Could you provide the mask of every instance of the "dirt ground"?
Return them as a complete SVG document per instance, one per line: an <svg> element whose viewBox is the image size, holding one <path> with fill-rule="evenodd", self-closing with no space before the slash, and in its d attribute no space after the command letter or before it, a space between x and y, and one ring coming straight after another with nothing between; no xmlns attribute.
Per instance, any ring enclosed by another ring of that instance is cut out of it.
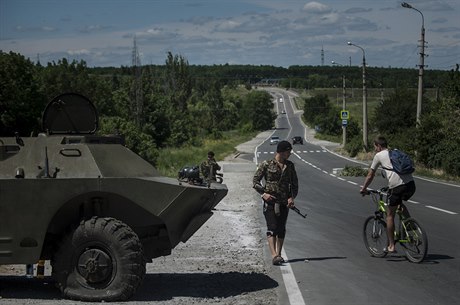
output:
<svg viewBox="0 0 460 305"><path fill-rule="evenodd" d="M272 266L268 258L264 233L264 224L261 220L260 198L252 188L251 182L255 167L252 158L254 147L269 134L262 133L256 138L237 147L239 154L229 157L218 163L223 167L224 181L229 190L228 194L217 206L213 216L205 224L187 243L178 245L170 256L155 259L153 263L147 264L147 274L142 285L132 300L122 304L156 304L169 305L192 304L196 305L207 304L241 305L246 304L278 304L279 283L276 279L280 270ZM81 304L83 303L60 299L60 294L53 286L49 275L43 280L25 278L25 267L21 265L0 266L0 304ZM45 275L51 274L47 263Z"/></svg>

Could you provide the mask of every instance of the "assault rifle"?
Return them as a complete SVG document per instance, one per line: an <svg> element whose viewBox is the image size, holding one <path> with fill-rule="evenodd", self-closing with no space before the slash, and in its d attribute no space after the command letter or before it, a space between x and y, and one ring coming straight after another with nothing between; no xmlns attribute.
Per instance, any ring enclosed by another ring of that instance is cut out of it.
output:
<svg viewBox="0 0 460 305"><path fill-rule="evenodd" d="M289 209L291 209L298 214L304 218L306 218L307 214L306 213L304 214L300 213L302 212L296 207L294 206Z"/></svg>

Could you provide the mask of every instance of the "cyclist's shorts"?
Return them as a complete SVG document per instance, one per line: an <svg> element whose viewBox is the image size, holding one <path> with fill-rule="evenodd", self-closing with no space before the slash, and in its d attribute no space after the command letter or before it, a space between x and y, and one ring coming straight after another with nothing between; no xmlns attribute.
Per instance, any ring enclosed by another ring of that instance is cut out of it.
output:
<svg viewBox="0 0 460 305"><path fill-rule="evenodd" d="M409 183L401 185L389 190L390 194L388 201L389 206L397 206L401 204L403 200L406 201L410 199L413 195L415 192L416 188L415 183L414 181L410 181Z"/></svg>

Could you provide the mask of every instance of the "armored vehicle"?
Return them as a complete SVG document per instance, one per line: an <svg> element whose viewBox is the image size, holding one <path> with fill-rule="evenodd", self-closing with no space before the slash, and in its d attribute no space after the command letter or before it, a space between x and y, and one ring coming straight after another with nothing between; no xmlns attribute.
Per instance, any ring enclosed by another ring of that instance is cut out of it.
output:
<svg viewBox="0 0 460 305"><path fill-rule="evenodd" d="M43 114L43 132L35 137L5 137L0 139L0 264L33 264L40 260L50 260L53 277L65 297L85 301L108 301L125 300L131 297L142 282L146 268L146 263L157 257L170 255L172 249L181 242L185 242L211 217L213 208L227 195L227 187L223 184L214 183L206 186L184 183L176 179L161 176L153 166L123 145L123 137L117 135L99 136L95 134L98 127L98 114L93 104L85 97L79 94L67 93L54 98L47 106Z"/></svg>

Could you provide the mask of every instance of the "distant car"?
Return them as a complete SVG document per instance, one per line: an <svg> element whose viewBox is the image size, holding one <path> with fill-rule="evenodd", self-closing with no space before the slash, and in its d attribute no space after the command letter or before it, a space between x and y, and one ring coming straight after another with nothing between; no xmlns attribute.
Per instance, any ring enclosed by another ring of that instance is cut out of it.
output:
<svg viewBox="0 0 460 305"><path fill-rule="evenodd" d="M302 137L298 136L294 136L292 139L293 146L295 144L302 144L303 146L303 141Z"/></svg>
<svg viewBox="0 0 460 305"><path fill-rule="evenodd" d="M270 145L278 144L281 140L280 139L278 136L272 136L270 139Z"/></svg>
<svg viewBox="0 0 460 305"><path fill-rule="evenodd" d="M286 114L286 111L284 110L280 113L285 114Z"/></svg>

